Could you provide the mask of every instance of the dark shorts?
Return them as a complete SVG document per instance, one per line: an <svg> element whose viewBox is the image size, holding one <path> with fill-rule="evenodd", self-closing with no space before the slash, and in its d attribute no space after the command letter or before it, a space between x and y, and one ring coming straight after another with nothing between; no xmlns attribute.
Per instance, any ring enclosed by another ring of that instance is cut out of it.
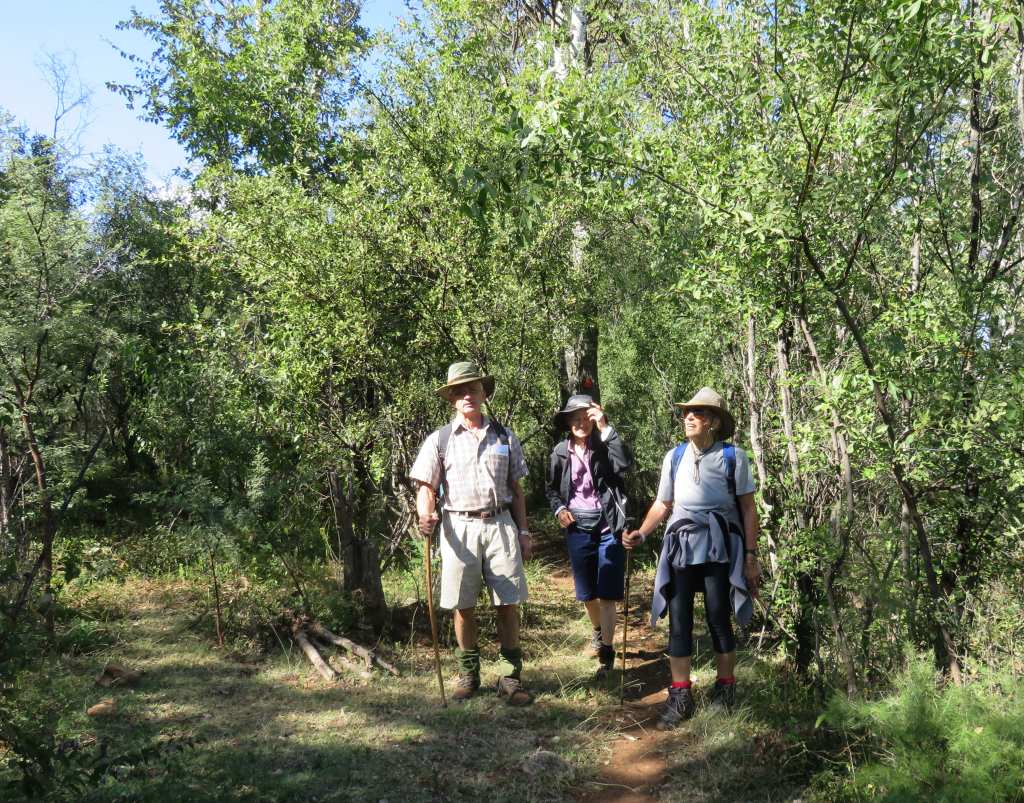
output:
<svg viewBox="0 0 1024 803"><path fill-rule="evenodd" d="M623 599L625 551L621 543L611 532L597 533L584 532L571 525L566 531L566 542L574 577L576 600L587 601L595 599L618 600Z"/></svg>

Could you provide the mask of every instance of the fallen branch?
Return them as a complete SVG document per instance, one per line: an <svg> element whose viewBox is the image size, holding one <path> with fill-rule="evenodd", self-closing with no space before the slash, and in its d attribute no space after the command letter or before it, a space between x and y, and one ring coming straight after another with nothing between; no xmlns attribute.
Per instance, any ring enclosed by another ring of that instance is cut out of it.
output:
<svg viewBox="0 0 1024 803"><path fill-rule="evenodd" d="M310 642L300 623L296 622L292 630L292 636L296 643L302 650L306 656L324 679L330 681L335 681L337 678L337 673L329 666L324 661L317 650Z"/></svg>
<svg viewBox="0 0 1024 803"><path fill-rule="evenodd" d="M368 679L372 676L372 672L366 667L364 663L355 659L349 657L345 654L336 652L330 656L328 660L329 664L338 671L344 669L364 679Z"/></svg>
<svg viewBox="0 0 1024 803"><path fill-rule="evenodd" d="M347 638L335 635L318 622L312 622L307 625L308 632L318 638L328 643L346 650L362 658L368 670L375 664L395 677L400 677L400 672L395 666L384 660L372 650L358 644Z"/></svg>

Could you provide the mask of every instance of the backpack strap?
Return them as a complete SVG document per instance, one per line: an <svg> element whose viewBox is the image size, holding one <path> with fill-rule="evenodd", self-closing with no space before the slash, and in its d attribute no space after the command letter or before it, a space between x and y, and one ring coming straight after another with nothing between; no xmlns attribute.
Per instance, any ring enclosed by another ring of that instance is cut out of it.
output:
<svg viewBox="0 0 1024 803"><path fill-rule="evenodd" d="M447 485L445 461L448 446L453 430L453 425L450 421L446 426L442 427L438 432L437 449L440 468L440 481L439 485L440 497L439 501L443 502L447 495Z"/></svg>
<svg viewBox="0 0 1024 803"><path fill-rule="evenodd" d="M729 492L733 498L737 513L739 515L742 529L742 515L738 501L736 481L736 470L737 466L735 445L726 441L723 445L723 456L726 466L726 475ZM689 443L685 441L673 448L671 459L671 482L674 495L676 472Z"/></svg>
<svg viewBox="0 0 1024 803"><path fill-rule="evenodd" d="M508 430L495 418L492 416L488 416L489 422L498 439L501 444L508 446L510 442Z"/></svg>
<svg viewBox="0 0 1024 803"><path fill-rule="evenodd" d="M735 498L736 496L736 459L735 446L731 443L723 443L723 455L727 469L727 481L730 494Z"/></svg>
<svg viewBox="0 0 1024 803"><path fill-rule="evenodd" d="M440 468L439 501L442 502L448 495L445 461L448 447L454 428L454 423L450 422L438 431L437 449ZM510 443L508 430L494 418L489 416L489 421L500 443L506 446Z"/></svg>
<svg viewBox="0 0 1024 803"><path fill-rule="evenodd" d="M674 447L671 458L671 468L670 472L671 482L671 486L674 496L675 480L678 467L684 455L688 445L687 440Z"/></svg>
<svg viewBox="0 0 1024 803"><path fill-rule="evenodd" d="M510 466L511 462L510 438L508 429L503 425L493 416L488 416L489 424L492 428L500 444L505 446L505 460Z"/></svg>
<svg viewBox="0 0 1024 803"><path fill-rule="evenodd" d="M726 474L729 493L736 499L736 471L737 465L735 447L732 443L726 442L723 446L723 456L727 470ZM673 448L671 459L671 482L674 493L675 479L678 467L689 443L685 441Z"/></svg>

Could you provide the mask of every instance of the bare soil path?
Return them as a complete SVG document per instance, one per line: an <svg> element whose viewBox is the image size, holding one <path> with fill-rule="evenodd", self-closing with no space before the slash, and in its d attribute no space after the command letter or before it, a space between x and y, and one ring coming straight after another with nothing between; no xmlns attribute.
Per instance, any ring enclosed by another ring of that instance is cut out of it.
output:
<svg viewBox="0 0 1024 803"><path fill-rule="evenodd" d="M659 799L652 794L664 781L665 764L659 732L653 726L664 700L663 661L657 647L658 640L647 624L646 616L632 598L628 636L630 642L626 662L626 681L623 706L614 708L604 714L611 733L618 733L613 739L608 757L603 763L597 777L587 781L576 791L575 800L585 803L653 803ZM574 592L571 575L564 566L550 571L549 581L571 599ZM622 662L621 648L622 620L620 615L617 625L616 643L618 650L615 667L620 667Z"/></svg>

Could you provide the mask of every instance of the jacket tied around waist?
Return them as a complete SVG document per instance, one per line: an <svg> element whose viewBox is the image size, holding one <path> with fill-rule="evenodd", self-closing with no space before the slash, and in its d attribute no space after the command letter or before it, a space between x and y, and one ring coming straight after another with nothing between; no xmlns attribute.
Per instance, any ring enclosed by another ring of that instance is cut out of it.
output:
<svg viewBox="0 0 1024 803"><path fill-rule="evenodd" d="M719 510L703 511L683 509L681 513L672 518L667 525L656 573L651 615L652 628L666 613L672 594L672 570L705 563L725 563L729 564L730 599L737 623L745 627L752 619L753 605L743 572L744 562L744 542L742 530L736 517Z"/></svg>

